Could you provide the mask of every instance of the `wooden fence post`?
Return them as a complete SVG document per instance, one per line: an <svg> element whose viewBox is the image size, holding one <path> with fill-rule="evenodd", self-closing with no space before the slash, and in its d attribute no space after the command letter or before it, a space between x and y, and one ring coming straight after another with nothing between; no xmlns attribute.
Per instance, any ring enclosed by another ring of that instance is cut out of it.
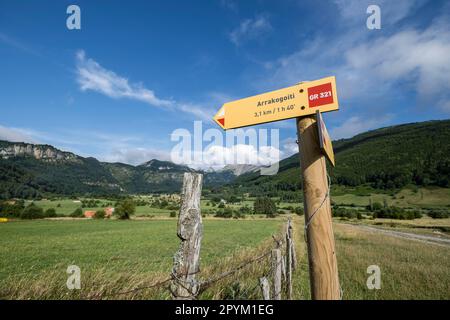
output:
<svg viewBox="0 0 450 320"><path fill-rule="evenodd" d="M325 157L321 151L319 146L316 120L315 116L306 116L297 119L298 137L304 199L306 237L307 241L308 255L310 274L311 294L312 300L336 300L340 299L340 289L334 237L332 223L331 209L329 193L329 183L327 177Z"/></svg>
<svg viewBox="0 0 450 320"><path fill-rule="evenodd" d="M264 301L265 300L270 300L270 287L269 282L266 277L263 277L259 279L262 292Z"/></svg>
<svg viewBox="0 0 450 320"><path fill-rule="evenodd" d="M293 230L292 221L289 217L288 224L288 230L287 230L289 237L291 240L291 249L290 247L291 253L291 257L292 269L295 270L296 270L297 262L297 260L295 248L293 236Z"/></svg>
<svg viewBox="0 0 450 320"><path fill-rule="evenodd" d="M289 231L291 226L290 225L291 220L288 220L286 234L286 261L287 259L286 266L286 276L287 280L286 291L288 299L291 300L292 298L292 246L292 242L291 235Z"/></svg>
<svg viewBox="0 0 450 320"><path fill-rule="evenodd" d="M273 249L272 252L272 257L273 279L273 296L274 300L281 300L281 279L282 275L281 266L281 250L279 249Z"/></svg>
<svg viewBox="0 0 450 320"><path fill-rule="evenodd" d="M199 286L196 280L196 275L199 271L200 251L203 227L200 204L202 185L202 175L195 173L185 173L183 183L181 205L179 216L177 234L181 241L180 246L174 257L174 263L172 273L172 278L171 291L174 299L190 300L196 298L199 290Z"/></svg>

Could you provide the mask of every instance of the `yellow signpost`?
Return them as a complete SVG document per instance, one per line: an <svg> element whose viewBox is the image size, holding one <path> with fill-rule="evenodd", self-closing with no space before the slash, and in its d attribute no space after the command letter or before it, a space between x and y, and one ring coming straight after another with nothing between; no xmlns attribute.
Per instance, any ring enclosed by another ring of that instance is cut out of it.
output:
<svg viewBox="0 0 450 320"><path fill-rule="evenodd" d="M301 83L296 85L262 94L226 103L222 106L213 119L225 130L293 118L314 114L318 111L323 112L338 110L338 102L335 77L328 77L319 80Z"/></svg>
<svg viewBox="0 0 450 320"><path fill-rule="evenodd" d="M322 117L321 111L320 113L319 109L316 113L316 120L318 131L319 144L320 148L332 165L334 168L335 164L334 153L330 136L329 135Z"/></svg>
<svg viewBox="0 0 450 320"><path fill-rule="evenodd" d="M334 238L333 234L329 184L326 171L325 156L335 166L334 155L330 138L325 126L321 112L339 110L335 77L328 77L316 81L306 82L282 89L226 103L222 106L213 119L225 130L292 118L296 118L304 198L305 220L305 231L307 240L310 274L311 295L313 299L329 299L336 300L341 298Z"/></svg>

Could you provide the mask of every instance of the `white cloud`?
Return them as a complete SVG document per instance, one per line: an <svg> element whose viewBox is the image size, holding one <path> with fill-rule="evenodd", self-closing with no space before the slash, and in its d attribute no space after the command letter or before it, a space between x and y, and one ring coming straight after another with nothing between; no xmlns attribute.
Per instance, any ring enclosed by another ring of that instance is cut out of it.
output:
<svg viewBox="0 0 450 320"><path fill-rule="evenodd" d="M213 111L197 104L187 103L178 103L177 106L180 111L187 113L189 113L193 115L198 119L206 121L212 121L212 116L213 118L214 113Z"/></svg>
<svg viewBox="0 0 450 320"><path fill-rule="evenodd" d="M334 127L330 130L330 135L333 140L344 138L349 138L366 131L378 128L389 123L389 122L393 117L392 113L378 118L364 118L357 116L351 117L347 120L340 126Z"/></svg>
<svg viewBox="0 0 450 320"><path fill-rule="evenodd" d="M192 157L199 160L187 163L190 167L205 169L210 168L214 168L216 169L224 167L225 165L248 164L260 166L268 166L281 160L280 156L281 154L280 150L271 146L261 146L259 149L252 145L241 144L237 144L229 147L217 145L212 146L205 150L197 157Z"/></svg>
<svg viewBox="0 0 450 320"><path fill-rule="evenodd" d="M346 54L347 63L346 68L358 72L360 77L369 75L374 76L383 81L392 81L403 80L415 82L417 91L421 94L430 95L450 89L450 34L438 28L432 27L422 32L414 30L410 30L397 33L389 37L380 38L373 42L360 45L349 50Z"/></svg>
<svg viewBox="0 0 450 320"><path fill-rule="evenodd" d="M82 91L91 90L105 95L111 98L119 99L120 98L127 98L143 102L156 107L163 107L169 110L174 111L178 110L195 116L197 119L210 120L214 113L210 110L198 104L187 102L180 102L169 99L164 99L157 97L153 91L146 88L141 84L136 83L132 83L127 79L118 75L114 72L103 67L97 62L91 58L87 58L84 50L79 50L76 55L77 65L77 81Z"/></svg>
<svg viewBox="0 0 450 320"><path fill-rule="evenodd" d="M34 143L38 143L39 140L36 137L36 133L33 131L28 129L9 127L7 127L0 125L0 140L4 140L12 142L21 142Z"/></svg>
<svg viewBox="0 0 450 320"><path fill-rule="evenodd" d="M283 158L289 157L290 156L298 152L299 150L298 143L297 145L297 140L293 138L288 138L281 142L282 148L282 154Z"/></svg>
<svg viewBox="0 0 450 320"><path fill-rule="evenodd" d="M91 90L104 94L109 97L114 98L128 98L138 100L149 104L153 106L164 107L172 105L172 101L158 98L152 90L147 89L140 84L129 83L128 79L122 77L111 71L104 68L98 63L92 59L86 57L85 52L81 50L77 52L77 80L82 91Z"/></svg>
<svg viewBox="0 0 450 320"><path fill-rule="evenodd" d="M153 149L147 148L138 148L140 147L132 148L123 148L118 148L114 149L108 154L99 158L103 161L110 162L116 162L125 163L133 165L138 165L148 161L152 159L165 160L170 160L169 152L162 150Z"/></svg>
<svg viewBox="0 0 450 320"><path fill-rule="evenodd" d="M263 36L272 30L272 26L266 17L260 15L253 19L249 19L243 20L237 28L230 32L229 37L231 41L237 46L238 46L247 41L257 39Z"/></svg>
<svg viewBox="0 0 450 320"><path fill-rule="evenodd" d="M269 88L279 84L291 85L300 81L310 80L332 75L336 75L339 88L339 97L346 103L351 99L357 99L358 103L353 104L355 108L366 108L359 102L378 100L391 101L399 97L406 92L404 88L412 88L415 92L409 99L417 98L421 102L433 107L440 106L441 111L449 110L445 107L450 98L450 20L448 16L443 15L436 18L425 29L409 28L390 29L376 34L365 28L365 24L357 27L350 27L345 34L338 33L331 38L322 35L315 38L308 47L304 48L266 64L271 75L264 78L260 84ZM385 5L385 11L390 8L390 3ZM415 8L423 1L416 1ZM403 90L398 90L398 86L403 86ZM406 12L411 12L412 5Z"/></svg>

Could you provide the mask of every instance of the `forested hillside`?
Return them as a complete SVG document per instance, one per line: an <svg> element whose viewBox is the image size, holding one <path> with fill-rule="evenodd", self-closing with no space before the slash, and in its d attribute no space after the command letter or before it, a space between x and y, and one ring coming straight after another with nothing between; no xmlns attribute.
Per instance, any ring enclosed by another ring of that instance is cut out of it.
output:
<svg viewBox="0 0 450 320"><path fill-rule="evenodd" d="M333 142L336 158L336 168L328 168L333 184L356 186L365 184L378 189L395 189L411 184L423 186L434 185L444 187L450 187L450 120L406 124L378 129L360 134L352 138L339 140ZM300 190L301 189L299 155L295 154L289 158L282 160L278 174L274 176L261 176L257 173L248 173L237 178L233 183L233 187L239 187L240 191L271 194Z"/></svg>

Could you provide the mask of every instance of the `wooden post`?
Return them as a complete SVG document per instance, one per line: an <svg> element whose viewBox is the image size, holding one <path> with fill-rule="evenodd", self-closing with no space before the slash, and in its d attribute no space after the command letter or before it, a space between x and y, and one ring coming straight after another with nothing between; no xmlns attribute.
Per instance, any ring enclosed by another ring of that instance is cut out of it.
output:
<svg viewBox="0 0 450 320"><path fill-rule="evenodd" d="M315 116L308 116L297 118L297 124L300 158L305 209L305 223L306 229L310 277L311 293L312 299L327 300L335 300L340 299L340 290L336 257L335 252L335 244L332 226L332 221L330 201L330 197L326 197L328 190L328 183L325 159L319 148L318 136Z"/></svg>
<svg viewBox="0 0 450 320"><path fill-rule="evenodd" d="M293 230L292 221L290 217L288 220L288 233L289 237L291 240L291 255L292 269L295 270L296 270L297 263L297 259L296 255L294 242L293 235Z"/></svg>
<svg viewBox="0 0 450 320"><path fill-rule="evenodd" d="M281 250L279 249L273 249L272 252L272 257L273 279L273 294L274 300L281 300L281 280L282 276L281 265Z"/></svg>
<svg viewBox="0 0 450 320"><path fill-rule="evenodd" d="M202 175L194 173L184 173L183 187L181 196L182 198L178 224L177 234L181 241L179 249L174 256L174 264L172 272L172 278L171 290L174 299L187 299L185 300L195 299L198 293L199 287L196 279L196 275L199 271L200 251L203 227L200 207L200 203L202 186Z"/></svg>
<svg viewBox="0 0 450 320"><path fill-rule="evenodd" d="M262 292L264 301L265 300L270 300L270 289L269 282L266 277L263 277L259 279Z"/></svg>
<svg viewBox="0 0 450 320"><path fill-rule="evenodd" d="M287 261L287 257L286 256L282 256L281 262L282 264L282 281L286 282L287 280L287 268L286 270L287 263L286 265Z"/></svg>
<svg viewBox="0 0 450 320"><path fill-rule="evenodd" d="M290 237L289 229L290 227L290 220L288 220L286 234L286 276L287 280L286 291L288 299L291 300L292 298L292 240Z"/></svg>

